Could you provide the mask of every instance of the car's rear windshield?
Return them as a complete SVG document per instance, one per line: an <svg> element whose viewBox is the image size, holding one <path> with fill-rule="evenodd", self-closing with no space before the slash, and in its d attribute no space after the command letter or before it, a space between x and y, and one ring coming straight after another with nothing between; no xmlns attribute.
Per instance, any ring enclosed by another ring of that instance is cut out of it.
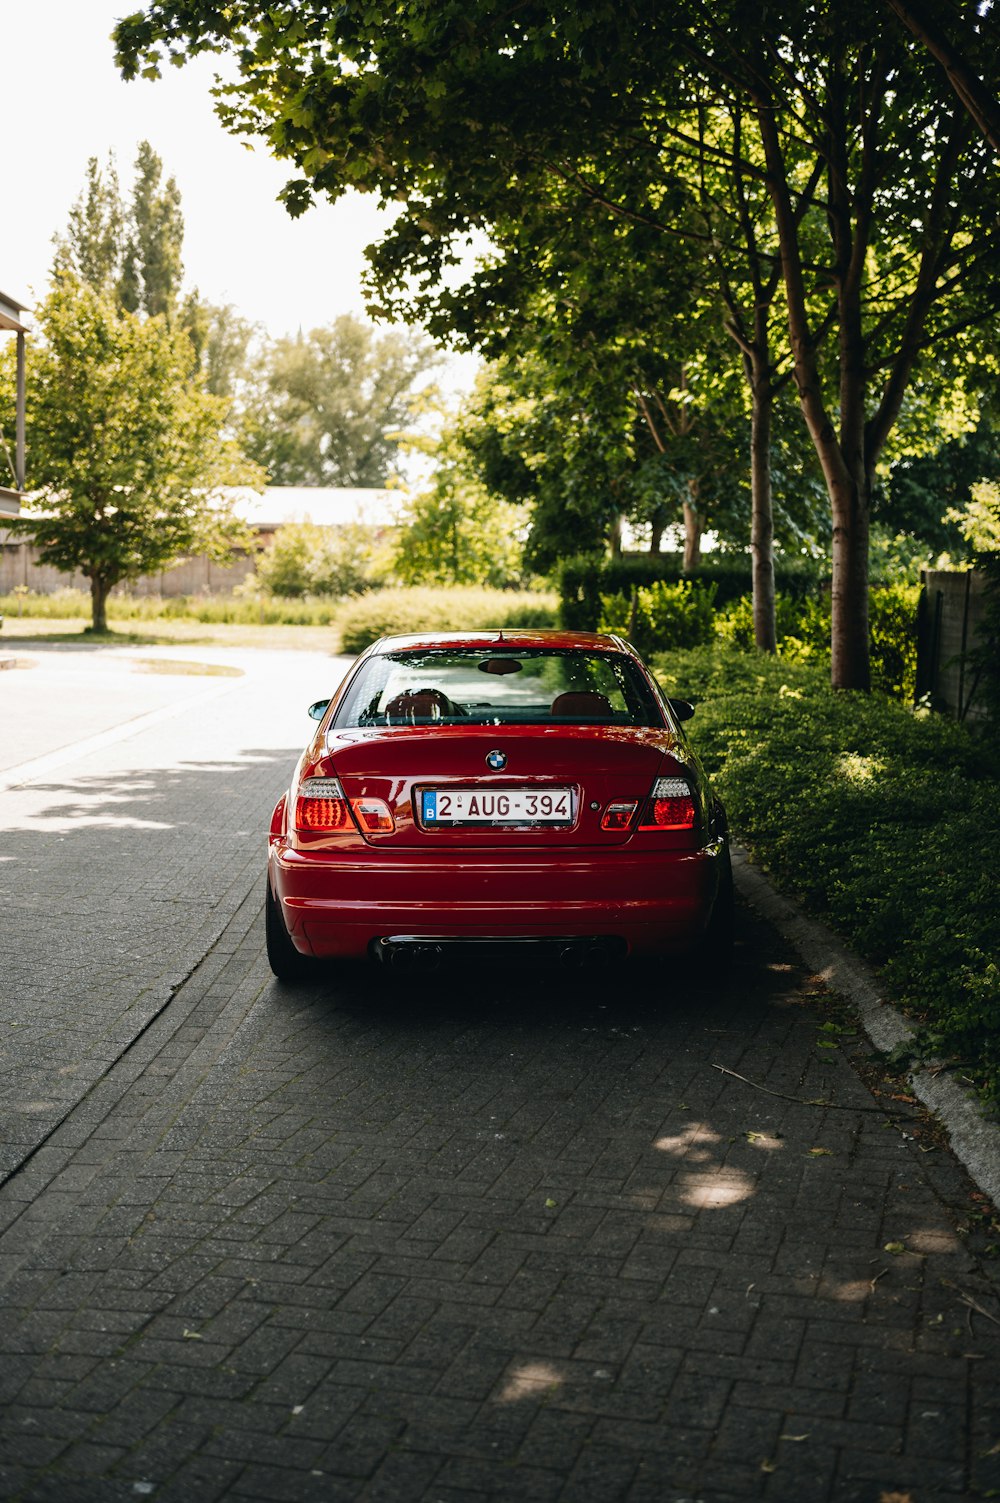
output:
<svg viewBox="0 0 1000 1503"><path fill-rule="evenodd" d="M334 720L337 727L449 724L611 724L627 726L662 726L664 717L641 670L624 654L538 648L520 649L499 647L486 649L430 649L374 655L356 676Z"/></svg>

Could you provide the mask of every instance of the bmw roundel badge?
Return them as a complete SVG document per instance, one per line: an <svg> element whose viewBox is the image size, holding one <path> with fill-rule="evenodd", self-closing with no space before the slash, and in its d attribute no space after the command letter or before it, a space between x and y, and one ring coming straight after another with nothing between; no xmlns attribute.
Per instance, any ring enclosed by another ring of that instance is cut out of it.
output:
<svg viewBox="0 0 1000 1503"><path fill-rule="evenodd" d="M491 750L486 757L486 761L489 767L495 771L501 771L507 766L507 758L506 754L499 750Z"/></svg>

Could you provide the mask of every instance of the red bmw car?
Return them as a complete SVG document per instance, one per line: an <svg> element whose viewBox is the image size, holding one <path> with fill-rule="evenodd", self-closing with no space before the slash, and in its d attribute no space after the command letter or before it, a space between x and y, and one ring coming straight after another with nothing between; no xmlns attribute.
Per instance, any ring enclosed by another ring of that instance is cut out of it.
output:
<svg viewBox="0 0 1000 1503"><path fill-rule="evenodd" d="M628 955L652 957L700 951L714 969L724 964L732 945L733 890L725 814L680 726L694 712L687 702L667 699L631 645L614 636L562 631L496 631L385 637L357 659L334 697L310 707L319 725L271 819L266 906L267 955L276 977L290 981L310 975L317 960L370 957L394 965L435 965L457 952L548 955L572 966Z"/></svg>

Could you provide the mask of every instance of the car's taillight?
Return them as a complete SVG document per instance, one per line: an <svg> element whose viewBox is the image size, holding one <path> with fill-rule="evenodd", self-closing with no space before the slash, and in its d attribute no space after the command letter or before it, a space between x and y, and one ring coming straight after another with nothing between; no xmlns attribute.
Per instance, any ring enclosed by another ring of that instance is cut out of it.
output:
<svg viewBox="0 0 1000 1503"><path fill-rule="evenodd" d="M640 815L639 830L692 829L696 822L696 808L689 785L685 779L670 777L656 780Z"/></svg>
<svg viewBox="0 0 1000 1503"><path fill-rule="evenodd" d="M602 817L601 826L602 830L621 831L629 828L637 806L637 801L615 801L608 804Z"/></svg>
<svg viewBox="0 0 1000 1503"><path fill-rule="evenodd" d="M389 833L395 829L393 816L387 804L382 799L367 797L359 797L351 800L351 806L363 831Z"/></svg>
<svg viewBox="0 0 1000 1503"><path fill-rule="evenodd" d="M353 828L347 801L339 780L335 778L306 778L299 786L295 808L295 829L301 831L336 831Z"/></svg>

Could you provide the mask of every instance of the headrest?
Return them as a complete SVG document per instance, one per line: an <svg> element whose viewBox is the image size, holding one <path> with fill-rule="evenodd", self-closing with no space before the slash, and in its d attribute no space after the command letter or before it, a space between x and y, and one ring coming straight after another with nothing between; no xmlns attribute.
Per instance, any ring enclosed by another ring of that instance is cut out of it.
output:
<svg viewBox="0 0 1000 1503"><path fill-rule="evenodd" d="M614 714L612 705L605 695L591 691L566 691L556 697L551 706L552 717L567 718L578 718L586 720L611 720Z"/></svg>

